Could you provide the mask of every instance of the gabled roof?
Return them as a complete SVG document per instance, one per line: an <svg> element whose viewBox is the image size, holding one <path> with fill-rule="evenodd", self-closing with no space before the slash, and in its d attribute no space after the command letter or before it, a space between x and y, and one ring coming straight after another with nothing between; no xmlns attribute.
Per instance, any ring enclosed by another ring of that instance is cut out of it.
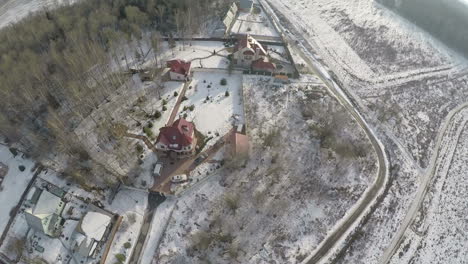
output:
<svg viewBox="0 0 468 264"><path fill-rule="evenodd" d="M169 149L177 150L181 150L183 147L191 145L193 141L192 135L194 131L194 124L182 118L177 120L170 126L161 128L159 135L157 139L157 143L163 144L169 147Z"/></svg>
<svg viewBox="0 0 468 264"><path fill-rule="evenodd" d="M187 76L189 74L191 66L191 62L186 62L182 60L178 59L176 60L167 61L167 67L169 67L171 72L177 73L180 74Z"/></svg>
<svg viewBox="0 0 468 264"><path fill-rule="evenodd" d="M266 61L262 58L259 59L252 62L252 67L256 69L271 70L275 70L276 68L276 67L273 63Z"/></svg>
<svg viewBox="0 0 468 264"><path fill-rule="evenodd" d="M111 221L111 217L107 215L97 212L90 211L86 213L82 220L81 225L81 229L86 236L90 239L94 239L96 241L101 241L105 232Z"/></svg>

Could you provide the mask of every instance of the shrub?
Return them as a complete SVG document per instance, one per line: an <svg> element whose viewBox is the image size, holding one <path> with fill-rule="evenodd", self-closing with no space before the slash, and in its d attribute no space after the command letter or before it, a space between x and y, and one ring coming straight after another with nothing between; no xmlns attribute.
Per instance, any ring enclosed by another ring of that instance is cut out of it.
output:
<svg viewBox="0 0 468 264"><path fill-rule="evenodd" d="M184 113L183 116L184 119L187 119L188 116L187 113Z"/></svg>
<svg viewBox="0 0 468 264"><path fill-rule="evenodd" d="M157 119L161 117L161 112L157 110L156 111L153 116L155 116L153 117Z"/></svg>
<svg viewBox="0 0 468 264"><path fill-rule="evenodd" d="M166 111L167 109L166 105L165 107L164 105L162 108L162 111Z"/></svg>
<svg viewBox="0 0 468 264"><path fill-rule="evenodd" d="M177 97L178 96L178 92L176 90L174 93L174 97Z"/></svg>
<svg viewBox="0 0 468 264"><path fill-rule="evenodd" d="M166 105L167 104L167 100L163 99L162 101L162 105Z"/></svg>
<svg viewBox="0 0 468 264"><path fill-rule="evenodd" d="M124 242L124 247L125 249L129 249L131 247L131 243L130 242L126 242L125 244Z"/></svg>
<svg viewBox="0 0 468 264"><path fill-rule="evenodd" d="M152 131L149 127L145 127L144 126L143 131L148 137L152 138L154 135Z"/></svg>
<svg viewBox="0 0 468 264"><path fill-rule="evenodd" d="M126 259L126 256L123 254L119 254L121 253L117 254L116 253L115 257L120 263L124 263Z"/></svg>
<svg viewBox="0 0 468 264"><path fill-rule="evenodd" d="M185 101L189 99L185 96L183 96L181 101Z"/></svg>
<svg viewBox="0 0 468 264"><path fill-rule="evenodd" d="M147 127L149 128L153 128L153 123L152 122L148 122Z"/></svg>
<svg viewBox="0 0 468 264"><path fill-rule="evenodd" d="M240 198L238 195L234 194L226 194L224 197L224 199L228 208L235 212L239 207Z"/></svg>
<svg viewBox="0 0 468 264"><path fill-rule="evenodd" d="M21 165L18 167L21 172L23 172L25 170L25 166Z"/></svg>
<svg viewBox="0 0 468 264"><path fill-rule="evenodd" d="M18 154L18 152L16 148L9 148L9 150L13 155L15 158Z"/></svg>
<svg viewBox="0 0 468 264"><path fill-rule="evenodd" d="M230 95L229 91L226 91L225 94L226 97L229 97Z"/></svg>
<svg viewBox="0 0 468 264"><path fill-rule="evenodd" d="M187 108L191 111L193 111L195 107L196 106L192 105Z"/></svg>
<svg viewBox="0 0 468 264"><path fill-rule="evenodd" d="M227 81L224 77L222 80L221 78L220 84L224 86L227 85Z"/></svg>
<svg viewBox="0 0 468 264"><path fill-rule="evenodd" d="M210 99L208 95L206 98L206 101L209 101Z"/></svg>
<svg viewBox="0 0 468 264"><path fill-rule="evenodd" d="M136 146L136 150L138 153L142 153L143 152L143 148L142 145L138 144Z"/></svg>

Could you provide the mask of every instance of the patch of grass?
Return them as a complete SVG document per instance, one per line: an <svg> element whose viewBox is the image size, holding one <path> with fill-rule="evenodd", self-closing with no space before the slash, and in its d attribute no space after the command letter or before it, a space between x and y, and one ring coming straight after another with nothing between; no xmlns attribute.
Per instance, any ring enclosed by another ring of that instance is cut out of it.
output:
<svg viewBox="0 0 468 264"><path fill-rule="evenodd" d="M228 208L234 212L240 207L240 196L234 193L228 193L224 195L224 200Z"/></svg>
<svg viewBox="0 0 468 264"><path fill-rule="evenodd" d="M137 143L136 148L137 153L142 153L144 149L143 150L143 146L139 144L138 145Z"/></svg>
<svg viewBox="0 0 468 264"><path fill-rule="evenodd" d="M214 237L212 235L205 231L201 230L197 231L190 237L190 238L192 246L198 250L206 250L213 241Z"/></svg>
<svg viewBox="0 0 468 264"><path fill-rule="evenodd" d="M152 132L151 128L150 128L146 126L143 128L143 132L150 138L153 138L154 136L153 132Z"/></svg>
<svg viewBox="0 0 468 264"><path fill-rule="evenodd" d="M126 256L124 254L118 253L120 254L116 254L115 257L119 262L120 263L124 263L126 259Z"/></svg>

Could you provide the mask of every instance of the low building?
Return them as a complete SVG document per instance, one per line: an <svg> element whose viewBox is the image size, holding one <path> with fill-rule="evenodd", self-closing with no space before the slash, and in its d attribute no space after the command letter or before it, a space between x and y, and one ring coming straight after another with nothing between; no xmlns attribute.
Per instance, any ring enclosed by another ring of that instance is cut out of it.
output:
<svg viewBox="0 0 468 264"><path fill-rule="evenodd" d="M48 191L37 188L33 188L30 192L27 203L30 207L25 210L25 217L30 227L37 231L39 231L51 237L59 237L64 221L61 215L66 204L61 198Z"/></svg>
<svg viewBox="0 0 468 264"><path fill-rule="evenodd" d="M274 72L276 68L275 64L269 61L267 51L267 47L261 44L255 39L249 35L244 35L240 37L234 49L233 58L233 62L235 66L252 69L254 71L261 71Z"/></svg>
<svg viewBox="0 0 468 264"><path fill-rule="evenodd" d="M193 155L195 152L196 143L195 130L194 124L182 118L177 120L170 126L165 127L161 128L157 139L156 146L157 151L174 157L181 158L187 157Z"/></svg>
<svg viewBox="0 0 468 264"><path fill-rule="evenodd" d="M176 60L167 61L167 67L170 68L169 72L170 78L171 80L176 81L187 81L191 79L191 62L188 62L181 60L178 59Z"/></svg>

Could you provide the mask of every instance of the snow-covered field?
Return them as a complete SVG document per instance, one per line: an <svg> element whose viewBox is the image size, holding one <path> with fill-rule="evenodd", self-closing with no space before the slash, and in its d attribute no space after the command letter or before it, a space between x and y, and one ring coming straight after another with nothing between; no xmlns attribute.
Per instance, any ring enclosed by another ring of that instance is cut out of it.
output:
<svg viewBox="0 0 468 264"><path fill-rule="evenodd" d="M31 160L22 158L22 153L18 153L15 157L10 151L8 147L4 145L0 145L0 162L8 166L8 172L3 181L0 188L0 234L4 231L10 218L10 211L17 206L23 193L34 174L34 171L31 171L34 166L34 162ZM20 171L20 166L24 166L24 171Z"/></svg>
<svg viewBox="0 0 468 264"><path fill-rule="evenodd" d="M352 241L348 243L336 262L341 263L377 263L400 225L409 207L422 177L427 177L428 170L434 165L431 160L436 143L436 138L448 113L459 105L466 102L468 94L468 71L466 61L427 34L371 0L269 0L276 11L280 13L281 21L299 41L310 45L312 51L318 54L336 75L361 112L378 133L390 154L391 160L391 183L381 203ZM427 244L427 249L418 249L421 256L433 249L435 254L444 255L442 251L448 249L441 244L440 249L435 249L438 245L428 240L421 244L415 243L408 244L406 240L401 247L407 252ZM414 255L410 254L403 260L404 252L394 255L393 263L427 263L420 258L411 259ZM448 253L453 262L446 263L464 263L452 253ZM463 245L454 241L454 250L460 249ZM430 219L426 222L432 225L441 220ZM441 230L437 227L432 232L434 237ZM458 210L462 210L463 206L459 205ZM458 181L454 177L452 184Z"/></svg>
<svg viewBox="0 0 468 264"><path fill-rule="evenodd" d="M279 37L278 33L275 29L265 13L262 10L259 14L240 12L238 18L233 25L231 33L234 34L249 34L259 36L275 37Z"/></svg>
<svg viewBox="0 0 468 264"><path fill-rule="evenodd" d="M215 175L182 195L175 208L155 257L153 263L203 263L204 259L217 263L294 263L303 259L323 238L327 232L349 209L375 177L376 169L373 153L365 135L343 109L321 89L308 86L314 78L303 79L301 83L285 86L272 83L273 79L244 76L247 127L251 145L250 159L246 166L239 168L229 163ZM321 139L322 127L337 127L335 132Z"/></svg>
<svg viewBox="0 0 468 264"><path fill-rule="evenodd" d="M226 56L230 54L227 50L222 41L177 41L175 48L170 48L167 41L163 43L161 53L159 56L159 60L165 64L166 61L176 59L180 59L192 62L192 67L209 68L220 68L227 69L230 64ZM154 63L151 59L145 64Z"/></svg>
<svg viewBox="0 0 468 264"><path fill-rule="evenodd" d="M242 79L242 74L237 72L230 74L224 71L214 72L197 72L194 73L193 80L191 84L193 88L188 90L186 94L187 99L181 105L179 115L186 116L187 120L194 122L196 129L206 136L214 138L209 143L215 143L219 137L224 136L235 124L244 124L244 109L242 89L243 88ZM222 86L221 81L226 79L226 84ZM194 110L189 109L193 104Z"/></svg>
<svg viewBox="0 0 468 264"><path fill-rule="evenodd" d="M304 38L311 43L317 52L356 98L358 104L365 112L374 113L369 117L382 124L383 128L394 135L421 167L426 167L438 126L448 112L463 100L468 93L465 89L461 89L468 81L464 62L434 39L371 0L357 0L349 1L327 0L304 1L294 0L283 1L271 0L274 6L288 16Z"/></svg>

